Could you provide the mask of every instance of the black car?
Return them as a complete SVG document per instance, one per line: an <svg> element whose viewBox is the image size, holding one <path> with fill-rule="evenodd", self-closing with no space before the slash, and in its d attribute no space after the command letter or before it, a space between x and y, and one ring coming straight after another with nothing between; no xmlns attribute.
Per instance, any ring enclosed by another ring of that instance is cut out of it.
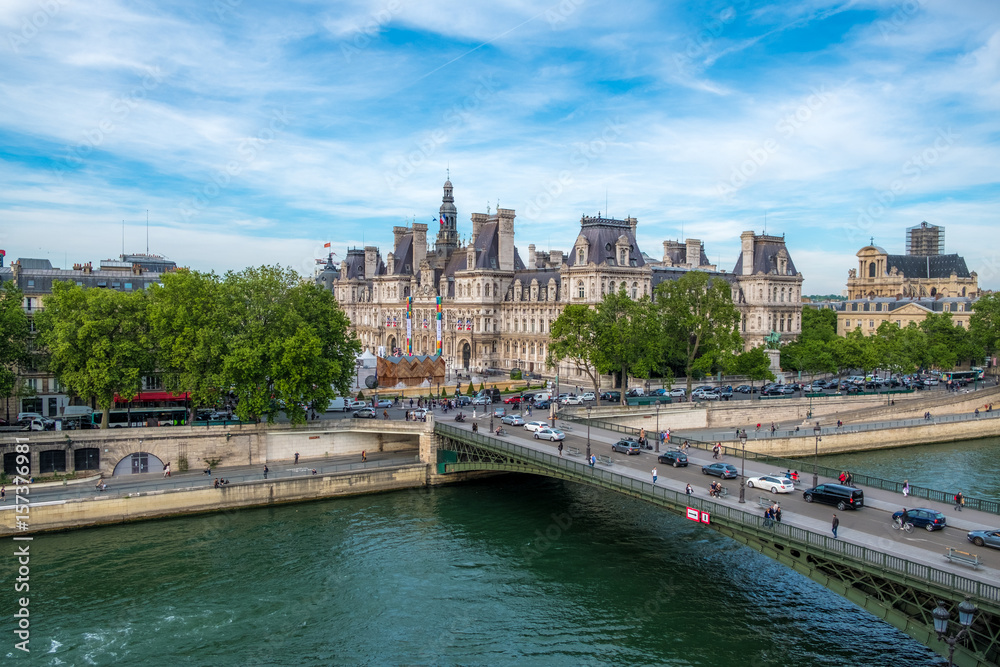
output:
<svg viewBox="0 0 1000 667"><path fill-rule="evenodd" d="M466 406L471 405L472 400L469 396L465 395L461 395L455 399L457 406Z"/></svg>
<svg viewBox="0 0 1000 667"><path fill-rule="evenodd" d="M842 511L849 509L859 509L864 506L864 493L859 489L839 484L823 484L804 491L803 496L806 502L817 502L835 506Z"/></svg>
<svg viewBox="0 0 1000 667"><path fill-rule="evenodd" d="M918 528L924 528L930 532L937 530L943 530L946 526L946 518L944 514L936 510L924 508L907 509L907 522ZM902 516L902 511L898 511L892 514L893 520L897 520Z"/></svg>
<svg viewBox="0 0 1000 667"><path fill-rule="evenodd" d="M620 402L621 398L621 391L608 391L601 394L601 399L604 400L611 401Z"/></svg>
<svg viewBox="0 0 1000 667"><path fill-rule="evenodd" d="M657 462L671 465L674 467L688 467L688 457L683 453L676 450L671 450L661 453L657 458Z"/></svg>
<svg viewBox="0 0 1000 667"><path fill-rule="evenodd" d="M739 475L737 469L732 464L718 463L713 463L702 467L703 474L717 476L726 479L736 479Z"/></svg>

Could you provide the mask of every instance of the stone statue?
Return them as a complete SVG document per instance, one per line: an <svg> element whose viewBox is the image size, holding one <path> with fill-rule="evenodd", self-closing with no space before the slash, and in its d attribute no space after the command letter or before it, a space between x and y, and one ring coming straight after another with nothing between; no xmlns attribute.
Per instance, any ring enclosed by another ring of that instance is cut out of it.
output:
<svg viewBox="0 0 1000 667"><path fill-rule="evenodd" d="M849 279L855 279L857 276L857 269L849 269Z"/></svg>
<svg viewBox="0 0 1000 667"><path fill-rule="evenodd" d="M779 349L781 337L779 333L773 330L771 333L765 336L764 340L766 349L770 349L774 350Z"/></svg>

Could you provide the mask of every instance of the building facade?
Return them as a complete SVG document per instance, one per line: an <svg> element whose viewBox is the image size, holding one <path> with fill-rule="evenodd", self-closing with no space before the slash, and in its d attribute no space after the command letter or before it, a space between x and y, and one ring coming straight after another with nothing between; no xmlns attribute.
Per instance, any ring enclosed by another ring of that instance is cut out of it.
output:
<svg viewBox="0 0 1000 667"><path fill-rule="evenodd" d="M96 270L91 263L75 264L72 269L55 269L47 259L20 258L8 267L0 267L0 283L11 281L23 292L23 308L28 316L31 332L35 332L34 315L44 308L45 298L52 293L53 282L70 281L78 285L90 288L130 291L142 290L159 281L161 273L177 268L175 263L157 255L133 254L102 261ZM54 375L39 366L36 356L32 354L32 361L26 366L18 369L20 387L32 395L7 398L4 417L15 416L19 412L37 412L46 417L57 417L74 400L64 390ZM143 389L155 389L155 379L146 379Z"/></svg>
<svg viewBox="0 0 1000 667"><path fill-rule="evenodd" d="M381 356L436 353L436 312L440 296L442 330L441 351L450 372L510 371L515 368L534 373L553 372L546 367L550 326L567 304L596 305L607 294L622 289L634 299L650 296L660 282L677 278L689 270L703 270L741 286L734 290L750 339L759 345L769 324L790 338L801 329L801 275L796 272L781 238L751 235L743 242L749 270L742 273L742 258L737 262L738 276L717 270L708 260L703 244L697 239L664 242L662 260L652 260L638 248L636 218L617 219L601 216L583 216L573 245L566 250L540 251L530 244L524 256L515 244L515 210L504 208L470 215L471 234L466 245L460 242L451 180L446 182L439 212L439 228L432 247L428 247L427 224L394 227L393 248L385 254L376 246L352 249L338 266L330 260L315 280L333 292L365 349ZM412 297L411 349L406 348L407 299ZM568 363L559 373L571 381L581 374Z"/></svg>

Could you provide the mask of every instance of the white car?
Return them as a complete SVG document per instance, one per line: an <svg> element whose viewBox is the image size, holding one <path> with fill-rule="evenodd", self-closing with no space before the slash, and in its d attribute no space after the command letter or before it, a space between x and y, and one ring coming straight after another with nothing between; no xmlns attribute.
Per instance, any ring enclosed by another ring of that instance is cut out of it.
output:
<svg viewBox="0 0 1000 667"><path fill-rule="evenodd" d="M565 434L560 430L547 427L535 430L534 438L539 439L546 439L552 441L560 441L565 439Z"/></svg>
<svg viewBox="0 0 1000 667"><path fill-rule="evenodd" d="M794 491L794 485L792 480L782 477L768 475L748 478L746 482L747 487L752 488L757 488L775 493L790 493Z"/></svg>
<svg viewBox="0 0 1000 667"><path fill-rule="evenodd" d="M561 405L582 405L584 402L584 398L572 394L565 396L561 401Z"/></svg>
<svg viewBox="0 0 1000 667"><path fill-rule="evenodd" d="M362 401L356 400L349 403L347 410L357 410L362 408L369 407L369 403L366 401Z"/></svg>
<svg viewBox="0 0 1000 667"><path fill-rule="evenodd" d="M801 487L802 482L801 479L797 482L787 476L785 472L779 471L770 473L765 476L772 477L776 477L784 480L786 484L790 484L794 487Z"/></svg>
<svg viewBox="0 0 1000 667"><path fill-rule="evenodd" d="M692 398L695 398L705 400L719 400L720 395L717 391L710 389L700 389L692 391Z"/></svg>
<svg viewBox="0 0 1000 667"><path fill-rule="evenodd" d="M583 401L594 401L596 400L596 396L594 392L586 392L581 397Z"/></svg>
<svg viewBox="0 0 1000 667"><path fill-rule="evenodd" d="M524 424L524 429L528 431L537 431L540 429L547 428L548 426L547 422L543 421L531 421Z"/></svg>
<svg viewBox="0 0 1000 667"><path fill-rule="evenodd" d="M674 388L669 391L668 395L671 397L682 397L686 396L686 389L682 388Z"/></svg>

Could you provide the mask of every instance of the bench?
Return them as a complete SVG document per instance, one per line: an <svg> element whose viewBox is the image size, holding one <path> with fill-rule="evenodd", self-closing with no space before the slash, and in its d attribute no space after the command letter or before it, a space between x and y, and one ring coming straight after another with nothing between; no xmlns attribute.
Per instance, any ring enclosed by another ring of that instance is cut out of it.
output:
<svg viewBox="0 0 1000 667"><path fill-rule="evenodd" d="M719 499L728 497L729 493L728 489L726 487L722 486L721 487L718 495ZM711 496L711 492L710 490L710 494Z"/></svg>
<svg viewBox="0 0 1000 667"><path fill-rule="evenodd" d="M581 452L579 448L572 446L565 447L566 455L570 456L577 457L581 456Z"/></svg>
<svg viewBox="0 0 1000 667"><path fill-rule="evenodd" d="M766 509L770 507L775 501L771 498L764 496L759 496L758 504L761 508Z"/></svg>
<svg viewBox="0 0 1000 667"><path fill-rule="evenodd" d="M970 565L973 569L977 569L982 563L978 555L948 547L944 557L950 561L954 562L958 562L966 565Z"/></svg>
<svg viewBox="0 0 1000 667"><path fill-rule="evenodd" d="M597 463L606 466L613 466L613 460L610 456L604 455L597 455Z"/></svg>

